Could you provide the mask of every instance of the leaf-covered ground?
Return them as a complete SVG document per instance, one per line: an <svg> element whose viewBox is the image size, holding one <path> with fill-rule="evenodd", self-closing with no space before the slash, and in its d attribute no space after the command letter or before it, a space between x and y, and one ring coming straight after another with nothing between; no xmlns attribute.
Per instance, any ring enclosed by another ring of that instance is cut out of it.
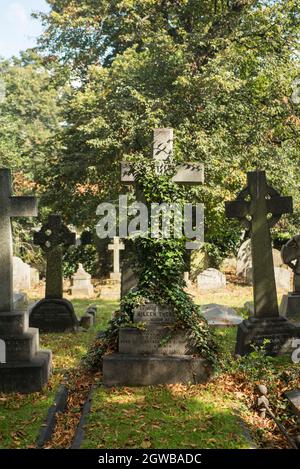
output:
<svg viewBox="0 0 300 469"><path fill-rule="evenodd" d="M41 347L53 349L53 374L48 385L43 392L27 396L15 395L0 395L0 448L34 448L39 429L45 417L60 383L65 381L69 388L68 412L59 416L53 440L47 447L52 448L69 448L81 415L82 407L93 384L98 385L93 398L92 410L87 422L83 448L194 448L249 448L249 443L245 437L238 415L245 421L257 446L265 448L282 448L290 447L271 419L261 419L257 412L255 386L256 362L250 363L218 374L210 384L189 387L178 385L153 387L106 389L101 385L101 375L88 373L78 367L81 359L93 341L97 331L104 328L112 313L118 306L117 302L95 301L98 307L97 324L88 331L69 334L41 334ZM297 431L297 424L283 395L286 390L300 387L299 365L291 365L289 357L273 360L260 380L268 384L271 407L293 437ZM196 300L201 303L219 303L234 307L240 314L245 315L244 302L251 300L251 287L229 284L226 290L202 294ZM218 329L219 339L228 355L234 351L236 328ZM90 301L74 300L74 304L78 315L83 314Z"/></svg>
<svg viewBox="0 0 300 469"><path fill-rule="evenodd" d="M208 448L249 448L249 442L246 440L236 413L241 406L230 394L223 395L215 385L199 386L168 385L164 386L133 388L122 388L107 390L101 386L95 393L93 401L93 407L86 426L86 436L82 448L167 448L171 449Z"/></svg>
<svg viewBox="0 0 300 469"><path fill-rule="evenodd" d="M115 302L91 301L98 306L96 325L86 332L80 332L64 334L40 334L40 342L41 348L51 349L53 353L53 373L47 386L42 392L29 395L12 394L8 395L0 394L0 448L26 448L35 446L38 433L49 408L53 403L55 394L60 383L64 381L64 375L68 372L72 373L79 363L82 356L85 354L99 329L104 328L112 313L118 305ZM90 300L73 300L76 313L80 316L85 313L87 306L92 303Z"/></svg>

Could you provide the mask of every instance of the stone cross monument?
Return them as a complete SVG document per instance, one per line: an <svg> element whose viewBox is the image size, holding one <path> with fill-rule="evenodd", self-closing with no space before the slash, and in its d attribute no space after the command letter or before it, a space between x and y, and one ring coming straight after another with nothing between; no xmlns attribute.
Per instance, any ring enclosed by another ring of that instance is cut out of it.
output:
<svg viewBox="0 0 300 469"><path fill-rule="evenodd" d="M113 252L113 273L110 274L110 278L113 280L121 281L120 266L120 251L125 250L125 245L121 242L119 237L114 237L113 242L113 243L108 245L108 250L114 251Z"/></svg>
<svg viewBox="0 0 300 469"><path fill-rule="evenodd" d="M40 231L34 234L34 244L39 245L45 254L47 264L46 271L46 288L45 299L37 303L31 311L30 318L30 325L36 327L45 332L62 332L77 329L78 321L71 302L63 298L63 281L62 260L63 252L76 242L76 234L72 232L63 224L60 215L50 215L47 223L43 225Z"/></svg>
<svg viewBox="0 0 300 469"><path fill-rule="evenodd" d="M28 328L28 311L13 311L13 252L11 222L11 217L24 217L37 216L37 203L34 197L12 197L10 169L0 169L0 176L0 340L5 344L6 356L6 363L0 364L0 392L18 392L23 393L39 391L47 383L50 371L51 361L51 351L39 352L39 334L37 329Z"/></svg>
<svg viewBox="0 0 300 469"><path fill-rule="evenodd" d="M209 367L204 359L194 356L189 347L188 340L184 331L175 332L170 341L165 339L170 335L170 328L174 325L176 318L170 306L148 303L137 308L134 314L134 322L146 325L142 330L137 327L124 327L119 329L119 343L118 352L104 357L103 362L103 383L109 386L116 385L151 385L173 383L203 382L209 377ZM173 129L155 129L154 134L153 157L155 161L155 168L156 174L168 174L168 168L172 159L173 145ZM204 179L204 169L201 163L188 163L184 165L179 165L172 177L173 181L179 184L202 184ZM122 270L122 296L138 284L137 277L134 284L134 270L124 263ZM129 164L122 163L121 181L126 184L135 184L135 179ZM142 195L138 187L137 194ZM130 258L128 251L126 257ZM165 340L166 344L162 345Z"/></svg>
<svg viewBox="0 0 300 469"><path fill-rule="evenodd" d="M45 298L50 299L59 299L63 298L63 276L62 263L63 251L76 244L76 234L70 231L67 226L63 225L61 217L58 215L50 215L46 224L44 224L40 231L34 234L34 244L40 246L45 254L47 266L46 271L46 291Z"/></svg>
<svg viewBox="0 0 300 469"><path fill-rule="evenodd" d="M292 197L282 197L277 191L267 184L266 175L264 171L247 172L248 185L239 195L236 201L226 203L226 214L228 218L237 218L251 234L252 259L253 271L254 311L254 316L239 325L237 338L236 353L242 355L251 352L251 344L263 345L264 339L269 339L270 343L266 348L270 354L283 353L290 345L290 340L296 332L292 325L279 315L275 279L270 230L278 221L283 213L293 213Z"/></svg>
<svg viewBox="0 0 300 469"><path fill-rule="evenodd" d="M152 157L155 162L155 170L158 175L166 174L173 160L173 153L174 133L172 128L159 128L154 130L153 143L153 153ZM204 184L204 164L196 162L188 162L183 164L177 165L176 170L171 179L177 184L191 186ZM123 297L130 289L135 287L138 282L138 280L133 271L125 262L122 268L121 297ZM126 185L130 185L135 184L137 196L141 196L141 192L135 180L132 165L127 162L121 162L121 182ZM194 242L187 242L187 248L190 249L195 247Z"/></svg>

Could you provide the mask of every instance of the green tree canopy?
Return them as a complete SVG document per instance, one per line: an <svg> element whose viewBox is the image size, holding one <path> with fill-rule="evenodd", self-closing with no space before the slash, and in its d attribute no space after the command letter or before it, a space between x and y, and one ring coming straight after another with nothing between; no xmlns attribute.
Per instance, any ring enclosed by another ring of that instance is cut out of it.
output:
<svg viewBox="0 0 300 469"><path fill-rule="evenodd" d="M66 125L58 140L54 142L44 176L45 187L55 188L45 200L63 209L75 222L85 224L94 219L96 204L107 198L113 198L122 190L119 183L119 163L124 157L142 153L151 155L152 128L171 126L176 130L175 152L178 160L204 161L206 168L206 183L202 189L194 189L195 195L205 201L206 211L207 239L222 246L236 240L236 228L224 219L224 201L240 190L245 182L245 172L257 167L267 169L269 180L282 192L294 196L296 213L292 220L295 228L299 228L299 108L291 99L293 81L299 76L299 59L298 55L300 8L297 0L260 1L255 0L138 0L92 1L50 0L51 13L42 17L47 31L41 39L41 46L53 60L69 66L71 78L78 80L65 114ZM283 221L279 229L288 227Z"/></svg>

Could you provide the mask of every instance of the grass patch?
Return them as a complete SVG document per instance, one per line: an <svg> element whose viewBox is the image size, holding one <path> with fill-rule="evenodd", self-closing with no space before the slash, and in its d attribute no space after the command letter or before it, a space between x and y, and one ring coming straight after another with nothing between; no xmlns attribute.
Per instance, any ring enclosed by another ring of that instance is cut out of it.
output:
<svg viewBox="0 0 300 469"><path fill-rule="evenodd" d="M190 386L176 385L134 388L121 388L108 390L101 386L94 394L92 409L85 428L86 432L83 448L106 448L110 449L119 448L152 448L159 449L164 448L173 449L206 448L241 449L249 447L236 416L237 404L231 397L218 390L217 386L213 383L206 386Z"/></svg>
<svg viewBox="0 0 300 469"><path fill-rule="evenodd" d="M59 384L63 381L64 375L69 369L74 368L78 365L81 358L87 351L95 336L96 332L105 327L113 312L118 306L118 302L96 300L92 302L97 305L98 309L96 321L96 325L85 332L44 334L40 334L40 345L41 349L50 349L53 353L53 373L48 384L42 392L29 395L12 394L8 395L0 394L0 448L5 449L23 448L34 447L38 432L41 425L46 416L48 409L52 403ZM82 316L91 302L90 300L73 300L73 304L78 317Z"/></svg>

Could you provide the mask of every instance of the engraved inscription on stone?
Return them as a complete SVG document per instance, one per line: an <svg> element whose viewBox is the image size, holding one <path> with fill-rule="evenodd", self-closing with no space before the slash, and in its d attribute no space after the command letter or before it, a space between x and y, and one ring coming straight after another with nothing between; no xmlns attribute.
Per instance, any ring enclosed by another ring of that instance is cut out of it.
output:
<svg viewBox="0 0 300 469"><path fill-rule="evenodd" d="M281 354L285 353L292 352L293 348L292 347L292 338L283 336L268 336L266 335L262 337L257 337L252 341L253 345L260 347L265 347L267 351L268 350L272 351L273 354ZM265 345L264 345L265 340L269 340L271 342Z"/></svg>
<svg viewBox="0 0 300 469"><path fill-rule="evenodd" d="M157 326L152 326L144 330L133 328L121 328L119 335L119 353L146 354L152 354L177 355L183 355L187 353L188 347L187 340L184 332L180 331L172 332L170 328Z"/></svg>
<svg viewBox="0 0 300 469"><path fill-rule="evenodd" d="M134 323L142 322L149 323L167 324L174 323L176 319L175 315L170 306L163 306L152 303L147 303L149 304L142 305L138 307L134 310Z"/></svg>

